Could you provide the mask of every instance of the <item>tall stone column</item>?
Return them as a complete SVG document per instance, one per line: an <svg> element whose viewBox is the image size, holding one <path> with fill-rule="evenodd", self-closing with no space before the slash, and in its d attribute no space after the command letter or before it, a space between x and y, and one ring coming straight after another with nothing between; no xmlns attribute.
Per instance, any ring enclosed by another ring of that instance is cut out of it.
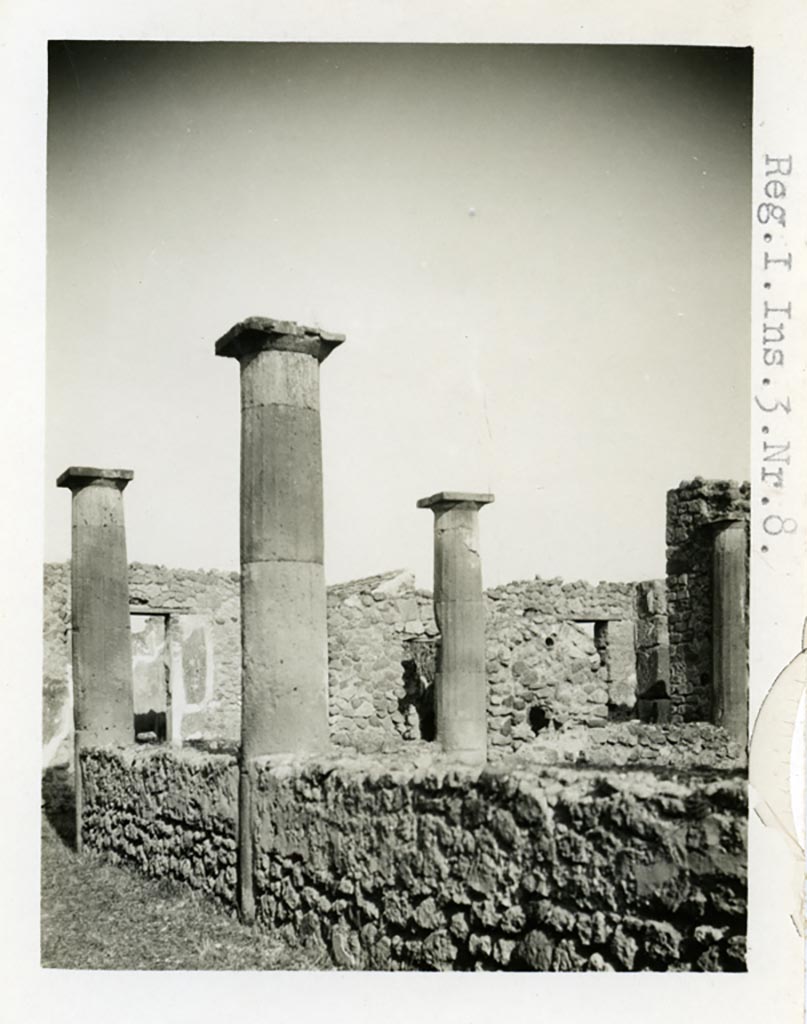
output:
<svg viewBox="0 0 807 1024"><path fill-rule="evenodd" d="M441 634L440 649L435 684L436 735L444 751L467 763L485 763L487 747L487 687L485 667L485 615L479 548L478 510L495 499L493 495L457 492L441 492L417 501L417 508L430 508L434 514L434 601L436 621Z"/></svg>
<svg viewBox="0 0 807 1024"><path fill-rule="evenodd" d="M712 639L714 702L715 723L723 727L744 750L748 745L748 674L747 539L745 523L740 520L726 520L715 524L712 561L713 615L713 635Z"/></svg>
<svg viewBox="0 0 807 1024"><path fill-rule="evenodd" d="M72 655L75 737L76 793L76 847L81 850L81 821L82 805L80 751L83 747L110 744L123 745L134 741L133 678L129 604L128 573L122 493L133 474L131 470L70 467L57 479L57 486L68 488L72 491L72 560L71 565Z"/></svg>
<svg viewBox="0 0 807 1024"><path fill-rule="evenodd" d="M242 918L253 920L250 767L251 759L267 754L315 752L328 745L328 704L326 598L323 561L323 508L321 434L319 404L319 365L345 337L290 323L255 316L237 324L216 343L216 355L239 359L241 386L241 516L240 520L242 665L242 697L239 884Z"/></svg>

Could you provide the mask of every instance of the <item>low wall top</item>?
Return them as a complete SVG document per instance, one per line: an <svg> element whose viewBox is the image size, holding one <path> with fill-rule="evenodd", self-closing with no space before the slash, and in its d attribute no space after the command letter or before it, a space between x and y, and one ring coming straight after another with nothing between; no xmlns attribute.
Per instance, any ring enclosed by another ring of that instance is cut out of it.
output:
<svg viewBox="0 0 807 1024"><path fill-rule="evenodd" d="M291 322L258 316L254 316L241 321L235 325L215 343L215 353L219 356L238 358L270 349L302 353L314 356L321 362L339 345L344 342L346 336Z"/></svg>

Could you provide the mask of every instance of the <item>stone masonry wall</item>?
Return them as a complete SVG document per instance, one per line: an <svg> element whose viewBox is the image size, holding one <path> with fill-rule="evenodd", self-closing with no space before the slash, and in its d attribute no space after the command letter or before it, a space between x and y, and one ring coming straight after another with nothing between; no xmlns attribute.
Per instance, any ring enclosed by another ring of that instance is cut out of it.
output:
<svg viewBox="0 0 807 1024"><path fill-rule="evenodd" d="M101 748L82 751L83 804L82 833L85 847L103 855L111 863L132 866L151 878L167 878L183 882L235 909L237 844L236 837L238 770L235 756L203 753L188 748L176 753L167 748L140 746L129 748Z"/></svg>
<svg viewBox="0 0 807 1024"><path fill-rule="evenodd" d="M438 633L431 607L431 598L416 590L412 573L400 571L329 587L327 598L329 661L329 714L332 741L337 744L371 748L406 739L420 738L419 712L424 701L420 683L404 666L410 653L410 644L432 641Z"/></svg>
<svg viewBox="0 0 807 1024"><path fill-rule="evenodd" d="M603 722L611 716L631 717L636 697L636 637L643 621L635 584L570 582L535 579L493 588L487 592L487 665L489 684L489 741L492 752L502 755L528 742L550 725ZM330 722L333 742L369 750L405 740L433 737L432 691L437 635L430 592L417 590L411 572L393 572L328 588ZM238 739L240 707L240 622L238 574L232 573L176 570L136 563L130 565L130 590L132 607L175 609L193 630L183 640L183 737ZM45 734L54 734L59 721L66 737L69 724L69 565L48 565L45 572ZM597 623L594 637L580 623Z"/></svg>
<svg viewBox="0 0 807 1024"><path fill-rule="evenodd" d="M182 734L186 739L207 736L238 737L240 728L240 613L238 573L170 569L160 566L132 563L129 568L130 607L142 610L155 609L171 612L172 628L181 645L181 693L176 693L182 707ZM70 564L48 564L44 568L43 677L43 760L48 765L59 753L63 759L71 753L72 715L70 595Z"/></svg>
<svg viewBox="0 0 807 1024"><path fill-rule="evenodd" d="M669 630L666 585L660 581L651 581L638 584L636 593L637 609L636 661L637 675L637 694L640 716L646 720L665 721L669 720L670 667Z"/></svg>
<svg viewBox="0 0 807 1024"><path fill-rule="evenodd" d="M635 668L634 623L636 611L635 584L569 582L536 578L493 588L487 592L487 668L489 683L489 744L503 752L517 749L548 726L570 723L601 723L609 718L609 706L624 703L626 678L635 704ZM590 636L579 623L627 626L629 638L630 666L616 658L623 675L611 678L603 662L604 648L603 635ZM633 680L628 677L632 665Z"/></svg>
<svg viewBox="0 0 807 1024"><path fill-rule="evenodd" d="M712 717L712 552L713 534L711 525L721 520L736 519L748 521L750 513L750 484L731 481L710 481L696 478L667 493L667 592L669 623L669 679L673 721L710 721Z"/></svg>
<svg viewBox="0 0 807 1024"><path fill-rule="evenodd" d="M744 970L746 914L746 790L743 780L727 776L688 778L675 774L552 768L537 769L515 756L477 772L443 765L422 744L414 743L394 757L265 758L254 765L254 877L259 924L288 941L326 949L337 966L353 969L502 969L555 971ZM155 749L117 750L109 748L84 753L86 846L115 861L131 864L151 876L176 878L231 905L234 893L234 824L237 770L232 758Z"/></svg>
<svg viewBox="0 0 807 1024"><path fill-rule="evenodd" d="M611 717L633 717L636 700L636 646L638 629L646 643L662 644L667 639L655 630L658 608L638 603L635 583L590 583L535 579L496 587L486 592L486 648L489 689L488 739L494 757L516 750L548 727L575 723L600 724ZM369 750L400 739L434 738L432 693L438 639L430 592L415 589L410 573L392 573L329 588L328 597L332 739L338 744ZM640 586L663 594L663 583L651 582ZM593 637L581 624L595 624Z"/></svg>
<svg viewBox="0 0 807 1024"><path fill-rule="evenodd" d="M723 729L709 723L694 723L661 725L634 721L613 721L590 726L570 723L556 730L544 730L529 744L519 748L518 756L526 763L538 765L568 765L610 767L673 768L680 770L714 769L744 771L747 765L746 751L735 744Z"/></svg>

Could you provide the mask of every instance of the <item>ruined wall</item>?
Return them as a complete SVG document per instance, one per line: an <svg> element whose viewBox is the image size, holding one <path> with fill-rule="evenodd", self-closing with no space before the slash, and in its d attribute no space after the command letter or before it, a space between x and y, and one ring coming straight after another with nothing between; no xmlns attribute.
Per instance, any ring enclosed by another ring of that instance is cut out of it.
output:
<svg viewBox="0 0 807 1024"><path fill-rule="evenodd" d="M666 637L657 632L658 607L638 602L636 584L570 582L536 579L502 585L486 592L486 658L488 681L488 740L493 756L506 754L531 741L545 729L573 723L599 724L611 717L635 717L637 629L646 643L666 643ZM340 744L367 750L400 739L434 738L432 687L434 682L437 633L430 593L416 590L411 575L399 572L329 588L328 600L332 739ZM640 586L663 593L663 583L655 582ZM594 624L594 630L585 630L583 623Z"/></svg>
<svg viewBox="0 0 807 1024"><path fill-rule="evenodd" d="M747 763L746 750L734 743L723 729L709 723L694 723L662 725L631 721L616 721L589 726L571 724L556 730L547 730L541 733L527 746L520 748L519 757L530 764L551 765L574 764L584 766L650 768L745 770Z"/></svg>
<svg viewBox="0 0 807 1024"><path fill-rule="evenodd" d="M711 524L727 518L749 518L749 485L697 479L668 493L667 582L589 584L537 579L495 587L486 593L486 647L489 694L489 744L494 756L516 750L550 727L636 718L659 724L711 720L712 653ZM411 574L397 572L330 587L328 593L330 725L334 743L369 749L433 735L432 689L437 635L430 594L416 589ZM180 641L182 736L238 738L240 710L240 643L238 574L233 573L175 570L135 563L130 568L131 601L142 608L174 609L172 635ZM69 565L45 566L43 738L46 764L60 745L64 748L72 727L70 702Z"/></svg>
<svg viewBox="0 0 807 1024"><path fill-rule="evenodd" d="M43 699L42 703L43 761L47 766L62 750L62 757L66 756L73 728L72 711L72 678L70 628L70 579L69 564L46 564L44 568L43 619Z"/></svg>
<svg viewBox="0 0 807 1024"><path fill-rule="evenodd" d="M639 716L642 720L664 724L670 720L671 703L669 699L670 682L669 618L667 610L667 591L664 581L650 581L638 584L636 593L637 609L636 659L637 681L636 693Z"/></svg>
<svg viewBox="0 0 807 1024"><path fill-rule="evenodd" d="M408 757L265 758L255 765L255 883L259 923L287 941L324 946L338 966L357 969L680 970L743 970L746 925L746 789L742 780L726 776L694 779L658 773L541 769L510 759L480 771L448 769L419 744L410 744ZM179 879L226 902L233 900L236 766L230 758L143 748L137 751L97 750L83 755L86 807L85 846L154 876Z"/></svg>
<svg viewBox="0 0 807 1024"><path fill-rule="evenodd" d="M636 696L636 638L643 614L636 601L637 588L634 584L564 582L535 579L492 588L486 595L487 666L489 685L489 744L494 755L513 751L552 725L601 722L609 717L632 717ZM412 573L393 572L328 588L330 725L333 742L369 750L405 740L433 738L432 690L437 632L430 593L416 589ZM233 573L175 570L135 563L130 566L131 606L175 611L168 629L178 630L181 667L182 734L185 739L200 737L238 738L240 709L240 617L238 575ZM46 735L57 719L68 730L69 632L69 566L50 565L45 571L45 641ZM593 636L582 623L599 623ZM156 660L164 657L158 645L151 654Z"/></svg>
<svg viewBox="0 0 807 1024"><path fill-rule="evenodd" d="M422 686L403 665L408 660L410 642L427 641L437 635L430 597L416 591L412 573L400 571L333 586L327 592L329 664L329 713L331 738L334 743L362 748L372 748L403 739L421 738L419 715L423 706Z"/></svg>
<svg viewBox="0 0 807 1024"><path fill-rule="evenodd" d="M593 724L608 719L610 704L621 706L626 701L635 703L635 667L634 622L636 611L635 584L568 582L536 578L495 587L487 592L487 668L489 683L489 741L492 748L506 752L532 740L543 728L574 722ZM605 628L590 636L579 623L601 623L613 636L616 624L623 626L622 651L615 641L608 655L613 655L616 673L612 679L603 662L607 646ZM629 651L627 659L623 655L625 642Z"/></svg>
<svg viewBox="0 0 807 1024"><path fill-rule="evenodd" d="M182 663L182 733L185 738L213 736L237 737L240 730L240 670L241 664L239 574L234 572L172 569L132 562L129 569L130 605L185 610L178 617Z"/></svg>
<svg viewBox="0 0 807 1024"><path fill-rule="evenodd" d="M142 611L159 608L160 614L149 616L149 625L157 627L133 636L137 710L145 711L152 693L136 691L145 682L147 692L155 688L154 677L161 674L167 681L168 671L173 669L172 687L179 710L183 738L209 736L238 737L240 726L240 614L238 574L213 571L178 570L132 562L129 568L130 607ZM70 619L70 564L47 564L44 569L43 676L43 759L45 764L71 756L72 727ZM138 672L138 663L150 659L155 662L152 674ZM173 665L170 643L172 637L178 642ZM143 626L141 615L134 615L134 627Z"/></svg>
<svg viewBox="0 0 807 1024"><path fill-rule="evenodd" d="M180 881L234 908L236 896L236 831L238 772L235 756L203 753L188 748L176 753L165 747L133 747L125 749L89 749L81 753L83 787L82 833L85 847L103 855L111 863L134 867L150 878L167 878Z"/></svg>
<svg viewBox="0 0 807 1024"><path fill-rule="evenodd" d="M667 592L669 621L670 695L673 721L712 720L712 564L713 524L721 520L736 519L748 521L750 513L750 487L748 483L738 484L733 481L710 481L697 478L667 493Z"/></svg>

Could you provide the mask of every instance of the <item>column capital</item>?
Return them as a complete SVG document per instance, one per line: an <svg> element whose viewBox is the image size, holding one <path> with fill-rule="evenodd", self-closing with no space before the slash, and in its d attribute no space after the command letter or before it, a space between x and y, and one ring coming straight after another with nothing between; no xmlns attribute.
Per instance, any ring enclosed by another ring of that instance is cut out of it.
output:
<svg viewBox="0 0 807 1024"><path fill-rule="evenodd" d="M417 508L429 508L436 512L443 511L457 506L470 507L478 510L486 504L492 503L495 499L493 494L487 493L443 491L421 499L417 501Z"/></svg>
<svg viewBox="0 0 807 1024"><path fill-rule="evenodd" d="M134 475L133 470L123 469L107 469L94 467L70 466L57 479L56 483L57 487L64 487L74 491L95 483L109 481L122 491Z"/></svg>
<svg viewBox="0 0 807 1024"><path fill-rule="evenodd" d="M735 515L727 515L721 518L712 520L704 524L702 528L705 532L705 536L715 539L722 534L731 531L737 531L741 529L744 531L748 528L748 517L741 514Z"/></svg>
<svg viewBox="0 0 807 1024"><path fill-rule="evenodd" d="M240 358L269 350L294 352L313 356L321 363L336 347L344 342L345 336L298 324L294 322L254 316L237 323L215 343L215 352L217 356Z"/></svg>

